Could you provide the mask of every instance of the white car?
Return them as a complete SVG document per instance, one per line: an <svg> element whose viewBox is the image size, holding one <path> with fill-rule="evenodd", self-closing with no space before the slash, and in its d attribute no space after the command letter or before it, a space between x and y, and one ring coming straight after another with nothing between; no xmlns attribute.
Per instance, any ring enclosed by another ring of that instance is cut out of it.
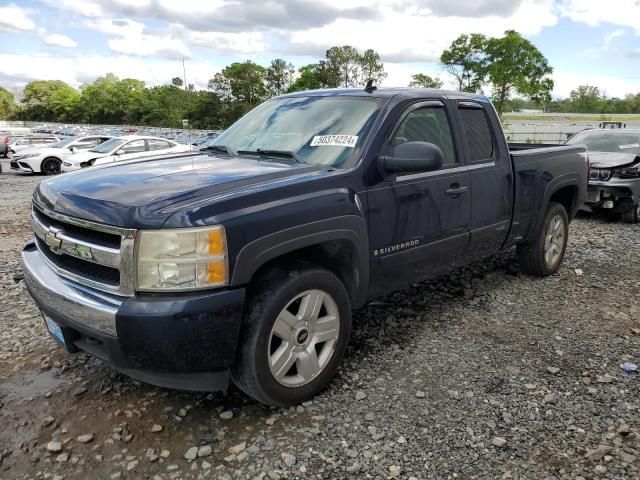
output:
<svg viewBox="0 0 640 480"><path fill-rule="evenodd" d="M136 159L142 160L149 157L157 155L187 152L192 150L192 146L180 144L169 140L157 137L132 135L113 138L90 150L70 155L63 163L62 168L62 172L69 172L78 170L95 165L100 165L120 161Z"/></svg>
<svg viewBox="0 0 640 480"><path fill-rule="evenodd" d="M113 138L109 136L95 135L90 136L74 137L66 138L50 146L29 148L16 153L11 160L10 165L11 169L31 173L44 173L47 175L52 175L60 173L62 162L74 153L80 151L91 149Z"/></svg>
<svg viewBox="0 0 640 480"><path fill-rule="evenodd" d="M60 137L49 135L24 135L22 136L11 136L8 143L8 152L9 156L13 156L15 154L24 150L36 147L51 146L60 141Z"/></svg>

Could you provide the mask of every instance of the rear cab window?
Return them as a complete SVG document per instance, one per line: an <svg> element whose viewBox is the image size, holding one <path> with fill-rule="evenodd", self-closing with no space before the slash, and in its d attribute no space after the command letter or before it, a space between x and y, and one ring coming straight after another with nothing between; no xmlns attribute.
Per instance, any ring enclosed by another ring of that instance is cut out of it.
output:
<svg viewBox="0 0 640 480"><path fill-rule="evenodd" d="M494 139L485 108L478 103L472 102L461 102L458 106L458 110L468 151L468 155L470 163L487 162L493 161L495 154L495 144Z"/></svg>

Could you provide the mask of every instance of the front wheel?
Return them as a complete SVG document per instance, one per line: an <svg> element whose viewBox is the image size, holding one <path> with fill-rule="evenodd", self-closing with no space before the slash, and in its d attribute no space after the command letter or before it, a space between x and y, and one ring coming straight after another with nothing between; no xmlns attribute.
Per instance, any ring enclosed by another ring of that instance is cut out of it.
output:
<svg viewBox="0 0 640 480"><path fill-rule="evenodd" d="M232 370L232 381L244 392L264 404L278 406L286 406L300 403L315 396L333 376L343 355L347 345L351 327L351 307L348 294L341 280L328 270L313 266L298 266L291 270L273 270L251 288L253 292L248 301L243 323L242 337L237 359Z"/></svg>
<svg viewBox="0 0 640 480"><path fill-rule="evenodd" d="M547 276L557 272L564 256L568 239L568 216L564 206L558 203L551 202L547 210L542 227L533 242L520 244L517 249L520 266L526 272L538 276Z"/></svg>
<svg viewBox="0 0 640 480"><path fill-rule="evenodd" d="M640 222L640 200L638 203L634 204L630 210L622 214L622 220L627 223L631 223L634 224Z"/></svg>
<svg viewBox="0 0 640 480"><path fill-rule="evenodd" d="M41 172L48 176L55 175L61 173L61 162L58 158L50 157L45 159L44 159L41 165Z"/></svg>

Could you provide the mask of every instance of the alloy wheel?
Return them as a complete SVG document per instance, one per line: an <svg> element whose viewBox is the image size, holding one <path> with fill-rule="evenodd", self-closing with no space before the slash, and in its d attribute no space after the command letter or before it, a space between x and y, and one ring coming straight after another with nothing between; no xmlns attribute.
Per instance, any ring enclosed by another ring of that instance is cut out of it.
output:
<svg viewBox="0 0 640 480"><path fill-rule="evenodd" d="M308 383L318 376L328 364L335 350L340 331L340 314L335 300L326 292L316 289L302 292L290 301L280 313L274 322L269 339L268 362L272 376L281 385L289 387L299 387Z"/></svg>

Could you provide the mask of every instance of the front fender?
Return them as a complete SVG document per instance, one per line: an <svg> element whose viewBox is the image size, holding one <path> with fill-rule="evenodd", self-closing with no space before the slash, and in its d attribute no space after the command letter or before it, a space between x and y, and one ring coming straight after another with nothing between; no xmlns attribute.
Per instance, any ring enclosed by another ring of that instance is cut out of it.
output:
<svg viewBox="0 0 640 480"><path fill-rule="evenodd" d="M231 286L237 286L249 283L257 270L271 260L295 251L330 241L342 240L350 243L358 259L358 271L355 296L355 307L364 304L367 295L369 276L369 243L366 223L362 217L355 215L347 215L315 221L281 230L259 238L245 245L239 252L236 259L231 280Z"/></svg>

